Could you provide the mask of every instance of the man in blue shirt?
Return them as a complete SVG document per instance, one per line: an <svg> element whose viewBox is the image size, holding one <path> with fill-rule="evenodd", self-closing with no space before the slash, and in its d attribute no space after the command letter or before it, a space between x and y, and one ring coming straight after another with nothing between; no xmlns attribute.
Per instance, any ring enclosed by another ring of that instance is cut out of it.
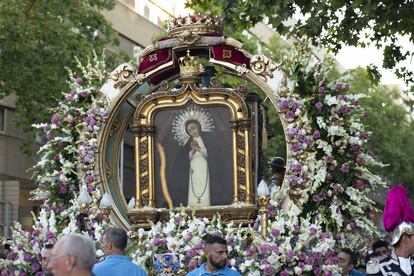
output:
<svg viewBox="0 0 414 276"><path fill-rule="evenodd" d="M125 276L147 276L147 274L142 268L137 265L133 263L129 257L125 256L125 249L127 245L128 238L125 230L121 228L114 227L106 229L103 239L103 244L102 249L106 257L106 259L102 262L94 265L93 272L95 276L118 276L116 275Z"/></svg>
<svg viewBox="0 0 414 276"><path fill-rule="evenodd" d="M202 264L200 267L188 273L187 276L224 276L241 276L241 274L235 270L232 269L227 266L228 254L227 245L226 241L222 238L215 236L208 236L205 241L205 247L204 252L207 259L207 263Z"/></svg>

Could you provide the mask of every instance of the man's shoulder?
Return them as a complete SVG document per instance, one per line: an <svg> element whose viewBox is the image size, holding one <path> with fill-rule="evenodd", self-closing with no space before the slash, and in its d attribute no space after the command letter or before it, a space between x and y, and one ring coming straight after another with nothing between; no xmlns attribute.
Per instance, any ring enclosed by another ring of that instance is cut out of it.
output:
<svg viewBox="0 0 414 276"><path fill-rule="evenodd" d="M199 276L203 270L202 271L202 267L198 267L200 268L197 268L187 273L186 276Z"/></svg>
<svg viewBox="0 0 414 276"><path fill-rule="evenodd" d="M116 269L119 274L123 271L127 272L128 274L129 275L146 276L147 274L145 270L139 266L135 264L129 259L124 258L114 259L108 259L107 257L107 259L101 262L94 265L93 268L93 273L97 275L97 276L102 275L112 275L114 269Z"/></svg>
<svg viewBox="0 0 414 276"><path fill-rule="evenodd" d="M224 271L225 275L236 276L240 276L241 274L237 271L229 267L225 267L223 270L223 273Z"/></svg>

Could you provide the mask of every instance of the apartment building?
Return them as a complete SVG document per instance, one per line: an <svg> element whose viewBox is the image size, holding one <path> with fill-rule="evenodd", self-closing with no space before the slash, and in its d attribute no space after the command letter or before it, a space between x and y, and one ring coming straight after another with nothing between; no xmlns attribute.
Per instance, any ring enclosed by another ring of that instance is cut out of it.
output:
<svg viewBox="0 0 414 276"><path fill-rule="evenodd" d="M15 101L13 97L8 97L0 100L0 236L10 236L9 228L14 221L19 221L26 230L32 225L32 212L36 212L41 203L29 200L31 191L35 186L28 171L36 162L36 156L28 157L22 153L21 148L27 139L34 139L15 127L14 123L15 115ZM165 20L184 11L184 0L173 1L165 0L119 0L113 10L102 12L107 20L112 23L113 27L119 34L120 45L116 48L109 47L110 52L120 49L126 52L132 57L138 57L140 53L147 45L151 44L152 40L165 34ZM34 146L34 153L42 141L36 140L38 146ZM126 143L125 147L133 146Z"/></svg>

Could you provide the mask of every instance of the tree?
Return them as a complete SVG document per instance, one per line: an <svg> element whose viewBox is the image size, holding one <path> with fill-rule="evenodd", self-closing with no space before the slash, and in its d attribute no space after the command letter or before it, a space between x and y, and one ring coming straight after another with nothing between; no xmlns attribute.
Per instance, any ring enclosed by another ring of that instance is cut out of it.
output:
<svg viewBox="0 0 414 276"><path fill-rule="evenodd" d="M414 81L413 70L398 64L402 61L407 60L414 55L413 51L403 49L398 43L398 37L408 35L410 43L414 43L414 2L401 0L369 1L334 0L320 1L287 0L283 1L256 0L252 1L236 0L192 0L189 6L204 10L210 10L222 17L225 22L242 30L249 28L262 21L268 22L280 35L300 37L308 37L314 45L328 48L335 52L339 51L343 44L364 47L371 44L377 47L383 47L383 67L387 69L394 69L395 74L409 83ZM374 81L379 81L379 74L375 66L369 66L370 75Z"/></svg>
<svg viewBox="0 0 414 276"><path fill-rule="evenodd" d="M31 124L45 121L49 116L49 108L53 107L62 96L61 93L66 85L67 73L65 67L76 68L74 57L76 56L82 61L92 54L93 49L97 52L101 52L109 43L117 44L116 34L110 25L98 11L105 9L112 9L115 4L115 0L64 1L52 0L34 0L28 1L0 1L0 98L12 94L16 96L17 125L25 131L32 131Z"/></svg>
<svg viewBox="0 0 414 276"><path fill-rule="evenodd" d="M368 143L369 147L378 157L378 159L389 166L373 170L386 179L389 184L404 183L409 190L411 194L414 194L414 187L410 184L414 182L414 173L411 167L414 161L414 142L412 138L414 134L414 123L408 112L409 106L402 101L400 91L389 89L383 86L373 86L365 76L367 72L362 68L357 68L351 72L353 79L350 83L351 92L358 92L366 94L369 97L361 101L361 103L367 111L369 115L363 120L371 134Z"/></svg>

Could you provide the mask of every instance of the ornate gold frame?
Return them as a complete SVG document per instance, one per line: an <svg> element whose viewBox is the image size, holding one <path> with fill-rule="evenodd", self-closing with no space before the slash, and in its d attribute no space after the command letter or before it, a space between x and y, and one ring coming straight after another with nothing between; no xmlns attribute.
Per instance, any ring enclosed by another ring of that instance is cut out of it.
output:
<svg viewBox="0 0 414 276"><path fill-rule="evenodd" d="M190 102L203 106L225 106L229 108L231 115L232 128L233 178L233 197L232 201L234 205L243 205L248 214L240 213L240 217L232 219L248 221L255 209L254 200L254 191L251 184L250 173L250 155L249 148L251 131L248 109L241 95L232 89L218 88L198 88L192 77L183 82L181 89L160 91L147 96L138 103L134 116L135 149L136 167L136 208L128 213L134 224L145 225L148 219L152 220L165 215L168 211L159 209L155 211L150 209L155 208L154 197L154 127L153 123L154 115L157 111L167 108L181 107ZM224 206L214 206L194 211L210 217L219 212L230 208ZM229 214L224 217L230 218Z"/></svg>
<svg viewBox="0 0 414 276"><path fill-rule="evenodd" d="M214 93L230 95L219 98L222 103L233 97L240 103L243 93L235 89L219 88L211 82L212 88L201 88L192 80L182 81L182 89L171 91L167 86L168 81L179 78L179 74L171 75L160 84L152 84L150 79L177 64L175 53L189 49L207 48L213 45L227 45L239 50L250 59L250 69L243 64L239 65L223 60L216 60L210 56L209 62L223 68L225 72L247 80L260 88L278 111L277 100L286 94L288 80L285 74L273 62L263 55L252 55L244 51L241 43L230 38L223 37L206 37L192 31L188 31L174 37L170 37L147 47L143 52L143 56L158 49L171 48L174 56L173 60L144 73L138 72L137 67L131 64L121 64L117 69L113 71L101 90L109 99L109 114L98 138L99 147L96 169L104 190L111 193L116 207L110 216L117 225L122 225L126 228L145 226L149 226L149 221L157 221L164 218L168 218L169 209L156 209L151 202L149 185L143 189L140 181L140 197L136 201L139 208L129 209L120 186L118 175L119 171L118 165L120 154L120 145L127 126L121 123L125 118L129 118L146 104L146 109L154 109L154 103L175 104L189 95L200 102L212 99ZM249 172L246 176L246 186L235 183L237 194L234 195L234 204L226 206L216 206L195 210L195 216L211 217L219 212L223 221L249 222L258 209L255 202L256 183L252 182L251 176ZM135 129L139 142L150 148L153 130L149 119L135 117ZM246 116L234 121L234 128L238 130L234 139L245 142L249 134L249 118ZM249 155L254 153L247 148L239 158L235 159L239 162L252 162ZM285 135L288 122L284 116L280 116ZM154 157L150 155L143 155L136 161L146 168L142 159ZM286 144L288 161L291 155L290 147ZM249 165L245 163L244 172L248 172ZM186 208L186 212L192 213L194 211ZM124 112L125 106L129 106L129 110ZM283 185L287 185L286 176ZM146 149L147 154L153 152Z"/></svg>

